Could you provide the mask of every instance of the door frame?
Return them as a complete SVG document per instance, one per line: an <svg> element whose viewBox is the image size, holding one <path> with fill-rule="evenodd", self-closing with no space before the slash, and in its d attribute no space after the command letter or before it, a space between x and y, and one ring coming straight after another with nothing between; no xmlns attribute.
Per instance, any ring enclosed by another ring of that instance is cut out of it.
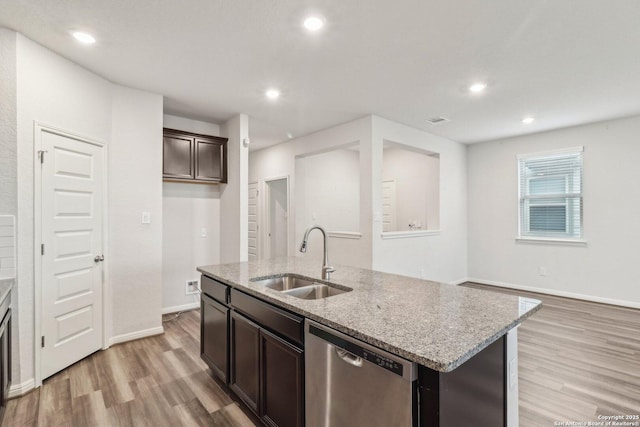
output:
<svg viewBox="0 0 640 427"><path fill-rule="evenodd" d="M270 248L267 248L267 242L271 243L268 234L271 225L269 212L270 204L270 191L269 182L283 180L286 182L287 199L287 213L286 226L287 236L286 240L287 246L287 256L290 256L290 248L291 224L290 220L291 216L291 211L290 207L291 202L290 179L289 175L284 175L280 176L271 177L262 179L263 195L260 201L262 202L261 213L261 218L259 222L262 225L260 233L260 237L262 241L260 251L263 260L267 254L271 257L271 252Z"/></svg>
<svg viewBox="0 0 640 427"><path fill-rule="evenodd" d="M263 192L261 179L260 179L249 182L248 186L255 185L256 190L258 194L256 196L256 223L257 227L256 234L256 260L260 260L263 258L262 247L262 225L261 223L262 219L261 192Z"/></svg>
<svg viewBox="0 0 640 427"><path fill-rule="evenodd" d="M111 317L111 306L109 298L108 274L110 258L108 248L108 147L103 141L65 130L61 128L34 120L34 151L33 155L34 187L33 199L34 207L34 239L33 244L34 270L34 384L36 388L42 386L41 361L41 344L40 340L42 329L41 325L42 319L42 259L40 246L42 241L42 170L40 160L40 153L42 149L42 133L46 132L72 139L88 144L100 147L103 151L103 158L102 207L103 211L102 226L102 244L104 257L102 275L102 322L101 341L103 350L109 348L108 327Z"/></svg>

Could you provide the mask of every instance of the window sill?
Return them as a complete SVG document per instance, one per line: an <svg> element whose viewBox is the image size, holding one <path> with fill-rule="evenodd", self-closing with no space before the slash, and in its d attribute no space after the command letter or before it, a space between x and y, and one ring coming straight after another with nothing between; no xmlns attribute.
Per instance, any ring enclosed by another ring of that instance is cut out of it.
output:
<svg viewBox="0 0 640 427"><path fill-rule="evenodd" d="M439 230L406 230L408 231L385 232L381 233L382 239L392 239L407 238L428 236L439 235L441 231Z"/></svg>
<svg viewBox="0 0 640 427"><path fill-rule="evenodd" d="M327 233L328 237L334 238L353 239L360 239L363 235L359 232L337 231L328 231Z"/></svg>
<svg viewBox="0 0 640 427"><path fill-rule="evenodd" d="M544 237L518 237L514 240L519 243L536 244L564 245L573 246L587 246L587 241L582 239L567 239Z"/></svg>

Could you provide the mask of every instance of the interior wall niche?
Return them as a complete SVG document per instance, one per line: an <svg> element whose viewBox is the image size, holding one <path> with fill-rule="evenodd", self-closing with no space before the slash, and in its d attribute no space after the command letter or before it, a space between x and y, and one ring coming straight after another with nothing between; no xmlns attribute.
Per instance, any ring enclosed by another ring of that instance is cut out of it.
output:
<svg viewBox="0 0 640 427"><path fill-rule="evenodd" d="M335 147L330 150L308 154L296 157L295 164L296 200L296 223L303 229L316 224L322 226L329 232L347 232L356 233L360 231L360 157L359 142Z"/></svg>
<svg viewBox="0 0 640 427"><path fill-rule="evenodd" d="M391 232L434 231L440 229L440 154L385 140L383 145L382 196L383 233Z"/></svg>

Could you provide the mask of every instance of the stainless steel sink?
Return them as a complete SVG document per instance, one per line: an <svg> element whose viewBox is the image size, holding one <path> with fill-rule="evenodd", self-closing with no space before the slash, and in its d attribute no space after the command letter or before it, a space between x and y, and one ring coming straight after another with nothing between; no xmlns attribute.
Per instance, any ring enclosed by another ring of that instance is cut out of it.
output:
<svg viewBox="0 0 640 427"><path fill-rule="evenodd" d="M251 281L269 288L297 298L310 300L321 299L351 291L353 289L333 284L319 282L314 279L310 278L286 274L284 275L251 279Z"/></svg>

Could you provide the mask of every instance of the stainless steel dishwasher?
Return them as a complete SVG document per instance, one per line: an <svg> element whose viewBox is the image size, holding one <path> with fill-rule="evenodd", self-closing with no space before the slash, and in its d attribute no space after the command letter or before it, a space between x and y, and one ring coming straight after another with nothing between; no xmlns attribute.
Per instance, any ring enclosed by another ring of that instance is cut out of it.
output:
<svg viewBox="0 0 640 427"><path fill-rule="evenodd" d="M416 364L384 351L312 321L305 320L305 383L306 427L342 427L371 426L390 427L412 426L418 420L414 413L417 408L415 387L417 372Z"/></svg>

